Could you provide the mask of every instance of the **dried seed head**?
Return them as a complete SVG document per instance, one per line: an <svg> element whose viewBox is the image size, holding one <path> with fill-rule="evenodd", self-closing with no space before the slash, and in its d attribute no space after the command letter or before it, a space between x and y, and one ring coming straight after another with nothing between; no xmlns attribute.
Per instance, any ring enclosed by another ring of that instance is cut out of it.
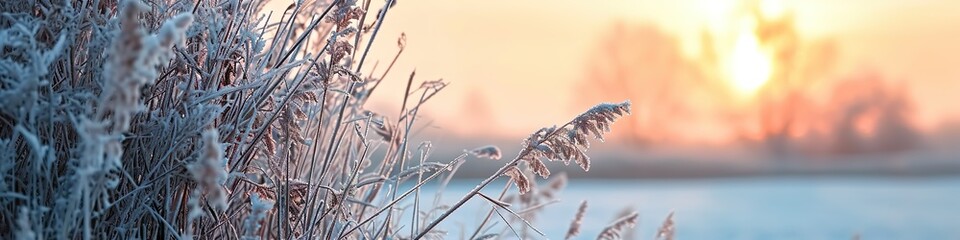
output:
<svg viewBox="0 0 960 240"><path fill-rule="evenodd" d="M494 160L499 160L501 157L501 150L497 146L491 145L487 145L468 151L468 153L477 157L486 158Z"/></svg>
<svg viewBox="0 0 960 240"><path fill-rule="evenodd" d="M674 213L671 211L666 218L659 229L657 234L656 239L661 240L672 240L674 235L675 230L674 226L674 222L672 219Z"/></svg>
<svg viewBox="0 0 960 240"><path fill-rule="evenodd" d="M349 42L345 41L338 41L333 44L333 50L331 53L331 63L334 64L340 63L341 60L346 56L352 53L353 47Z"/></svg>
<svg viewBox="0 0 960 240"><path fill-rule="evenodd" d="M218 134L217 129L208 129L202 133L202 141L203 147L199 157L196 162L192 163L188 167L194 180L197 181L199 188L207 200L209 204L213 206L218 210L225 210L227 206L226 194L223 188L223 185L227 177L225 166L225 160Z"/></svg>
<svg viewBox="0 0 960 240"><path fill-rule="evenodd" d="M388 117L371 111L365 111L364 114L366 116L370 116L371 121L371 125L374 131L377 135L381 136L383 141L390 142L396 142L400 139L394 137L396 129L392 121L390 121Z"/></svg>
<svg viewBox="0 0 960 240"><path fill-rule="evenodd" d="M505 173L505 175L509 176L518 188L521 195L522 194L526 193L531 190L531 183L528 179L525 174L522 173L519 168L514 167L510 167Z"/></svg>
<svg viewBox="0 0 960 240"><path fill-rule="evenodd" d="M557 196L555 195L564 189L567 183L568 178L565 172L561 172L546 184L548 186L540 191L541 196L547 199L553 199Z"/></svg>
<svg viewBox="0 0 960 240"><path fill-rule="evenodd" d="M602 134L610 131L610 126L615 119L630 113L631 101L626 101L618 104L606 103L599 104L577 117L573 122L574 127L568 135L584 135L591 134L597 139L603 141L603 138ZM574 136L578 141L584 137L582 136Z"/></svg>
<svg viewBox="0 0 960 240"><path fill-rule="evenodd" d="M437 80L433 80L425 81L418 87L421 89L428 89L436 91L438 91L448 85L443 79L439 79Z"/></svg>
<svg viewBox="0 0 960 240"><path fill-rule="evenodd" d="M633 213L617 220L613 223L605 228L597 237L598 240L605 239L621 239L622 233L625 229L631 229L636 225L638 217L638 213L634 212Z"/></svg>
<svg viewBox="0 0 960 240"><path fill-rule="evenodd" d="M542 128L524 140L522 146L529 149L529 153L521 158L526 161L533 172L545 178L549 176L550 172L542 162L541 158L551 161L562 161L565 165L573 161L585 171L589 171L591 163L585 152L589 147L587 136L592 135L597 139L603 141L602 134L610 131L610 126L615 119L630 112L630 102L626 101L618 104L606 103L600 104L581 114L562 128L559 129L555 126L546 128Z"/></svg>
<svg viewBox="0 0 960 240"><path fill-rule="evenodd" d="M546 166L540 159L540 158L534 155L529 155L523 159L527 164L527 165L532 172L544 178L548 178L550 175L550 171Z"/></svg>
<svg viewBox="0 0 960 240"><path fill-rule="evenodd" d="M405 34L405 32L401 32L401 36L397 38L397 44L401 51L406 48L407 42L407 38Z"/></svg>
<svg viewBox="0 0 960 240"><path fill-rule="evenodd" d="M583 200L578 209L565 237L565 239L571 239L579 234L582 223L583 218L588 205L587 206L587 201Z"/></svg>

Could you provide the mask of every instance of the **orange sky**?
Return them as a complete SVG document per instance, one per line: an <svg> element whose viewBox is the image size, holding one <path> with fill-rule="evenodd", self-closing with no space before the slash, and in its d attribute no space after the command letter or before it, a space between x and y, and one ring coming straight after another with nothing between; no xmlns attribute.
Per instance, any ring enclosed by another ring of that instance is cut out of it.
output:
<svg viewBox="0 0 960 240"><path fill-rule="evenodd" d="M674 39L684 62L703 63L703 35L710 35L721 66L735 45L747 4L738 1L692 0L668 1L636 0L582 1L512 1L508 0L460 1L419 0L400 2L389 14L370 57L388 62L397 49L394 40L404 31L407 36L407 48L384 85L396 91L383 91L373 98L375 108L393 114L399 107L405 77L416 68L418 80L445 79L453 84L429 103L427 110L435 125L454 134L471 135L490 135L519 138L542 126L562 123L596 102L624 100L585 94L583 88L592 64L596 64L600 44L618 22L627 27L648 26L662 33L664 39ZM960 118L960 108L954 107L960 98L960 27L960 2L948 0L911 1L871 0L832 1L828 0L776 1L767 0L758 4L774 18L792 14L795 31L801 42L812 46L822 43L833 47L835 57L829 71L824 70L820 85L833 85L839 79L875 76L891 83L891 88L905 88L913 106L910 118L922 130L927 131ZM762 105L754 94L733 94L733 90L715 86L705 94L692 93L685 99L692 112L682 116L694 119L674 119L680 122L688 121L691 141L725 141L737 137L727 131L728 122L716 121L714 115L739 115L730 111L753 112ZM813 98L827 97L829 91L819 89ZM718 73L708 79L728 76Z"/></svg>

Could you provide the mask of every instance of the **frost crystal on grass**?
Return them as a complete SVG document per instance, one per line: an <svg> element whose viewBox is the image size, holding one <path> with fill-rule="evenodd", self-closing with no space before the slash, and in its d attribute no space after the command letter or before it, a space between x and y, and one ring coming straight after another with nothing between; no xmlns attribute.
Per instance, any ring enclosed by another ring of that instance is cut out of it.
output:
<svg viewBox="0 0 960 240"><path fill-rule="evenodd" d="M17 239L27 240L34 239L39 239L39 237L33 229L33 225L30 219L30 211L25 207L21 207L19 210L19 217L17 217L16 225L16 230L15 235Z"/></svg>
<svg viewBox="0 0 960 240"><path fill-rule="evenodd" d="M272 209L274 202L267 200L263 200L258 193L252 193L250 197L251 208L250 213L244 221L243 225L244 229L244 236L240 239L247 240L256 240L261 238L258 236L261 226L261 221L266 218L267 211Z"/></svg>
<svg viewBox="0 0 960 240"><path fill-rule="evenodd" d="M573 122L574 127L573 132L584 135L591 134L597 139L602 141L603 137L602 134L610 131L610 126L616 118L629 114L631 105L630 101L626 101L618 104L608 103L604 103L597 105L586 112L577 117Z"/></svg>
<svg viewBox="0 0 960 240"><path fill-rule="evenodd" d="M220 145L218 134L215 129L207 129L202 135L203 148L198 160L190 165L189 169L200 190L205 195L207 202L218 210L225 210L227 207L226 193L223 189L223 185L226 180L227 176L225 168L225 160L223 156L223 151Z"/></svg>
<svg viewBox="0 0 960 240"><path fill-rule="evenodd" d="M509 176L518 188L520 193L521 194L528 193L531 189L532 185L530 181L526 176L520 169L515 167L512 167L506 171L505 175Z"/></svg>
<svg viewBox="0 0 960 240"><path fill-rule="evenodd" d="M610 127L617 118L630 113L630 102L626 101L618 104L608 103L600 104L579 115L570 122L562 127L556 127L542 128L523 141L523 146L529 148L529 154L522 156L521 160L525 161L532 171L543 178L549 177L550 173L541 159L552 161L561 161L566 165L572 161L588 172L590 168L590 158L586 155L586 151L589 147L588 136L592 135L599 140L603 140L602 134L610 131Z"/></svg>
<svg viewBox="0 0 960 240"><path fill-rule="evenodd" d="M80 165L78 170L79 180L78 185L83 193L84 237L89 239L94 204L110 205L109 199L100 199L105 195L102 189L113 189L118 186L123 154L123 134L130 130L130 124L135 114L142 110L141 99L141 88L157 77L156 67L166 63L170 57L173 44L183 41L183 33L193 20L189 15L181 15L165 23L160 36L147 36L146 31L140 23L139 14L150 8L136 0L123 1L119 9L120 33L114 40L108 52L109 58L105 64L105 74L102 85L103 89L95 106L96 110L91 116L81 117L76 124L78 134L81 141L81 150L84 154L80 159Z"/></svg>

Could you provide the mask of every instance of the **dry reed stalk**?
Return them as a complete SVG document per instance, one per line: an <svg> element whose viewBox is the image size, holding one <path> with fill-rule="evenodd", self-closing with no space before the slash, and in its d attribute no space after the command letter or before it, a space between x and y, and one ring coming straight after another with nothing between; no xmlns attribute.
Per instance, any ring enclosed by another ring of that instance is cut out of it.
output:
<svg viewBox="0 0 960 240"><path fill-rule="evenodd" d="M582 222L584 216L588 205L584 199L581 203L571 223L565 236L565 239L571 239L576 236L580 233L580 229Z"/></svg>
<svg viewBox="0 0 960 240"><path fill-rule="evenodd" d="M529 180L515 166L521 161L527 162L529 167L535 172L546 178L549 174L540 158L546 158L550 160L560 160L567 164L572 160L578 163L585 171L589 170L589 158L584 154L589 145L585 139L591 135L602 140L602 133L609 132L611 123L618 117L629 114L630 108L630 102L626 101L618 104L606 103L600 104L581 114L569 122L560 127L542 128L526 139L524 143L525 148L512 160L506 164L464 196L448 210L443 213L414 238L419 239L477 194L492 181L508 173L512 181L516 183L521 193L526 193L530 188ZM561 133L564 137L558 137Z"/></svg>
<svg viewBox="0 0 960 240"><path fill-rule="evenodd" d="M674 214L675 213L671 211L666 218L658 230L657 234L656 239L661 240L670 240L674 239L675 228L673 218Z"/></svg>
<svg viewBox="0 0 960 240"><path fill-rule="evenodd" d="M633 228L637 223L639 214L635 212L631 214L621 218L615 221L610 225L604 228L598 236L597 239L599 240L601 239L606 240L621 239L624 230Z"/></svg>

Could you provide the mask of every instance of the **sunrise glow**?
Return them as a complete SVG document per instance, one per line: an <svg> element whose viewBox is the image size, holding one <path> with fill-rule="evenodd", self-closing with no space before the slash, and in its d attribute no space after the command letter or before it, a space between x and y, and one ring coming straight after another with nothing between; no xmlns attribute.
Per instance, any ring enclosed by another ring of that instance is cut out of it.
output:
<svg viewBox="0 0 960 240"><path fill-rule="evenodd" d="M771 58L764 52L751 28L742 28L739 33L732 51L727 62L728 66L729 80L734 88L741 94L752 94L762 87L768 80L773 70L773 64Z"/></svg>

